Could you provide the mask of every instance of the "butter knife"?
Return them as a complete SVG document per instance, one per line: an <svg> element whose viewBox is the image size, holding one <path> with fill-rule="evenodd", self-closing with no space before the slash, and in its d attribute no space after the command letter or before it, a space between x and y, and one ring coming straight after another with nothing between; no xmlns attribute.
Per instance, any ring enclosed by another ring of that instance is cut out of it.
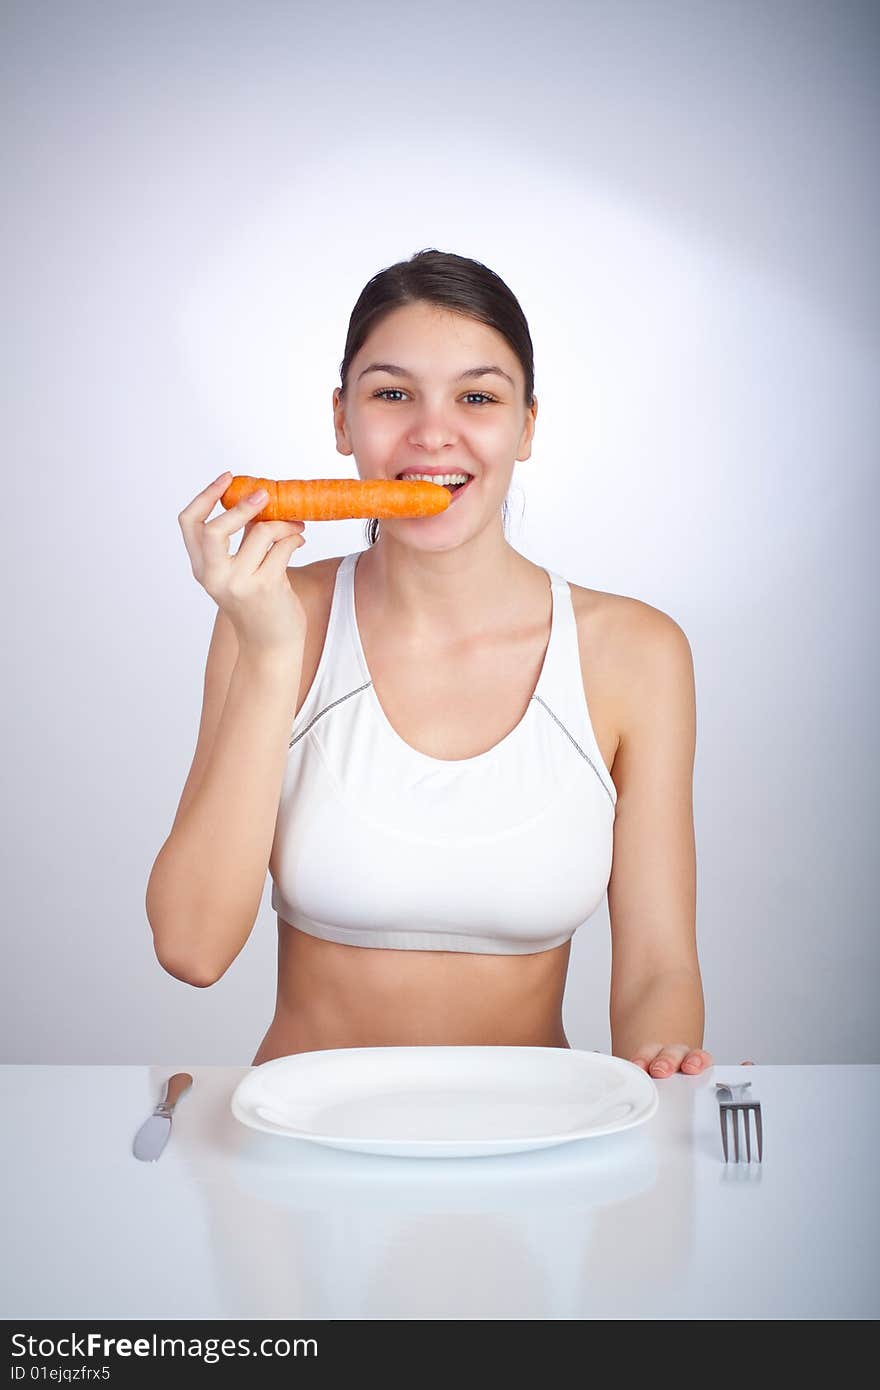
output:
<svg viewBox="0 0 880 1390"><path fill-rule="evenodd" d="M136 1158L146 1161L155 1161L161 1155L170 1133L174 1108L178 1101L192 1085L193 1077L187 1073L176 1073L170 1077L167 1083L164 1097L138 1131L133 1141L133 1153Z"/></svg>

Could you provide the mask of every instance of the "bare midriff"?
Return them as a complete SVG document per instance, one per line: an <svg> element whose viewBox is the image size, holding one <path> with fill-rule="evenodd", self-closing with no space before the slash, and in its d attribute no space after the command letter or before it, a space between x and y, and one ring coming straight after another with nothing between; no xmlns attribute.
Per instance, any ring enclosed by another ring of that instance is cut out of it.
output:
<svg viewBox="0 0 880 1390"><path fill-rule="evenodd" d="M275 1015L251 1065L298 1052L362 1046L487 1045L569 1047L561 1017L571 942L535 954L496 954L352 946L316 938L278 917L278 980ZM380 706L395 731L416 750L440 759L468 758L494 745L521 720L538 679L549 638L551 611L546 572L524 560L521 567L531 575L531 593L515 603L516 612L528 615L494 640L483 640L474 652L412 651L371 605L369 553L359 561L356 589L356 616ZM575 591L576 612L585 609L584 675L592 694L593 724L608 768L618 744L602 636L602 596L588 590ZM311 566L302 594L309 607L309 627L298 708L312 682L324 644L338 557ZM458 741L447 731L460 728Z"/></svg>
<svg viewBox="0 0 880 1390"><path fill-rule="evenodd" d="M352 1047L438 1045L486 1045L570 1047L562 1024L562 1006L571 942L537 954L496 955L446 951L401 950L344 945L314 937L278 918L278 990L275 1015L251 1065L303 1051Z"/></svg>

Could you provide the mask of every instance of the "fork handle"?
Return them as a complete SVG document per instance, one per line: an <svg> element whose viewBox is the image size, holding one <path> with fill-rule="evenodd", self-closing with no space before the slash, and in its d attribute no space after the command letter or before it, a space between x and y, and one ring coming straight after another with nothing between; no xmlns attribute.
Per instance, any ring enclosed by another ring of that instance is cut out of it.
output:
<svg viewBox="0 0 880 1390"><path fill-rule="evenodd" d="M715 1083L716 1095L719 1099L726 1098L720 1093L724 1093L732 1100L742 1099L747 1091L751 1086L751 1081L740 1083Z"/></svg>

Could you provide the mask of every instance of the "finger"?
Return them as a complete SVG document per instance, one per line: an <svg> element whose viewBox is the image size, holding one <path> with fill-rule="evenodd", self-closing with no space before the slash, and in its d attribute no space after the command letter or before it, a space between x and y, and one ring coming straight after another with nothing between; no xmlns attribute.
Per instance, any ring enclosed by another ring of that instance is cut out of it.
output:
<svg viewBox="0 0 880 1390"><path fill-rule="evenodd" d="M700 1072L713 1065L713 1060L711 1054L702 1049L694 1049L688 1052L681 1065L682 1070L692 1074Z"/></svg>
<svg viewBox="0 0 880 1390"><path fill-rule="evenodd" d="M274 521L260 522L255 520L245 529L245 534L233 558L243 557L244 564L252 570L257 568L276 543L286 539L292 535L300 535L305 524L300 521Z"/></svg>
<svg viewBox="0 0 880 1390"><path fill-rule="evenodd" d="M197 495L182 511L177 518L185 531L187 526L205 520L222 495L231 480L232 475L227 471L217 478Z"/></svg>
<svg viewBox="0 0 880 1390"><path fill-rule="evenodd" d="M205 524L204 529L205 536L210 538L212 544L220 543L225 550L230 536L244 524L258 521L260 513L268 500L268 494L264 488L244 498L238 503ZM225 488L221 488L221 496Z"/></svg>
<svg viewBox="0 0 880 1390"><path fill-rule="evenodd" d="M280 574L288 567L288 563L294 550L305 544L305 538L299 530L293 534L279 537L270 548L259 566L260 573L267 572L271 574Z"/></svg>
<svg viewBox="0 0 880 1390"><path fill-rule="evenodd" d="M281 520L275 521L260 521L260 514L258 511L256 516L247 518L242 537L242 542L246 540L257 525L282 525L296 527L301 532L306 524L302 521Z"/></svg>
<svg viewBox="0 0 880 1390"><path fill-rule="evenodd" d="M672 1074L678 1070L684 1057L690 1050L687 1046L683 1045L668 1045L664 1047L651 1063L650 1070L652 1075L661 1076Z"/></svg>
<svg viewBox="0 0 880 1390"><path fill-rule="evenodd" d="M648 1042L638 1049L630 1060L644 1070L647 1071L654 1060L662 1050L662 1044L659 1042Z"/></svg>

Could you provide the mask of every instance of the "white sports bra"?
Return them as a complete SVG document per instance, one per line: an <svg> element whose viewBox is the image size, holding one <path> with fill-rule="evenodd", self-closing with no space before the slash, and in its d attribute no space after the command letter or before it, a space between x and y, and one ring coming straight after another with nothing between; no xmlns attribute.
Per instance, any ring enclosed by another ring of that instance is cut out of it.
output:
<svg viewBox="0 0 880 1390"><path fill-rule="evenodd" d="M309 692L293 724L269 866L272 906L280 918L312 936L354 946L506 954L539 952L564 944L602 902L610 877L617 792L597 744L584 692L576 623L568 581L548 569L552 598L551 633L539 679L523 718L507 736L483 754L460 760L435 759L412 748L391 727L376 696L361 644L355 612L354 575L360 551L344 556L336 572L331 610L322 655Z"/></svg>

